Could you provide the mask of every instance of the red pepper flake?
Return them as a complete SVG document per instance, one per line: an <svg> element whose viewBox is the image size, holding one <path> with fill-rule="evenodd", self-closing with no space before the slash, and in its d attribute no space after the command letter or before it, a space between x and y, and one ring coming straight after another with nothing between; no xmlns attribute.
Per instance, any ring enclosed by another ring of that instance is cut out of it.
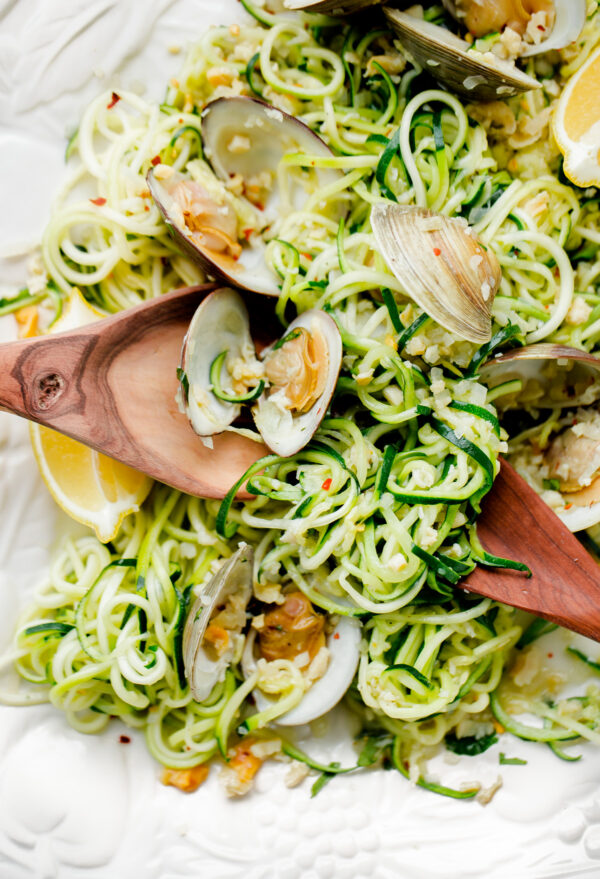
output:
<svg viewBox="0 0 600 879"><path fill-rule="evenodd" d="M97 206L102 206L106 204L106 198L102 197L97 197L99 198L90 199L90 202Z"/></svg>
<svg viewBox="0 0 600 879"><path fill-rule="evenodd" d="M249 240L253 230L250 228L248 228L241 231L246 241L250 241Z"/></svg>
<svg viewBox="0 0 600 879"><path fill-rule="evenodd" d="M330 488L332 483L332 478L327 478L322 484L322 489L327 492Z"/></svg>
<svg viewBox="0 0 600 879"><path fill-rule="evenodd" d="M537 29L541 31L545 31L545 29L546 29L544 25L539 24L538 26L537 24Z"/></svg>
<svg viewBox="0 0 600 879"><path fill-rule="evenodd" d="M335 640L339 640L340 637L339 633L335 633L334 636L333 636Z"/></svg>
<svg viewBox="0 0 600 879"><path fill-rule="evenodd" d="M131 741L130 737L126 735L120 735L119 740L120 743L125 744L129 744Z"/></svg>
<svg viewBox="0 0 600 879"><path fill-rule="evenodd" d="M550 651L547 655L548 658L553 658L553 653L551 652Z"/></svg>
<svg viewBox="0 0 600 879"><path fill-rule="evenodd" d="M570 502L565 505L565 510L571 509L570 508L574 505Z"/></svg>
<svg viewBox="0 0 600 879"><path fill-rule="evenodd" d="M150 207L148 205L144 205L144 209L147 213L148 212L150 211Z"/></svg>
<svg viewBox="0 0 600 879"><path fill-rule="evenodd" d="M441 249L438 247L434 247L433 250L434 255L439 256L441 255Z"/></svg>
<svg viewBox="0 0 600 879"><path fill-rule="evenodd" d="M112 108L120 101L121 97L117 93L113 91L112 93L111 100L109 104L107 104L107 109L111 109Z"/></svg>
<svg viewBox="0 0 600 879"><path fill-rule="evenodd" d="M155 155L151 160L151 165L155 166L161 163L161 158L159 155Z"/></svg>
<svg viewBox="0 0 600 879"><path fill-rule="evenodd" d="M306 259L310 261L314 260L313 259L313 256L309 253L307 252L303 252L301 255Z"/></svg>

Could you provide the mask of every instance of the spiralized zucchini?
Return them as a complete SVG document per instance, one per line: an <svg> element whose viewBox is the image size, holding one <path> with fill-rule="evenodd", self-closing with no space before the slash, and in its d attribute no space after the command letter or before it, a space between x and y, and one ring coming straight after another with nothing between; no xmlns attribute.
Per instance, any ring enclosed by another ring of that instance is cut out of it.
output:
<svg viewBox="0 0 600 879"><path fill-rule="evenodd" d="M561 177L558 158L529 127L595 44L598 19L595 2L578 48L558 53L560 64L538 59L544 90L499 104L517 133L495 132L487 107L469 107L436 86L399 51L386 28L370 29L324 16L277 14L242 0L254 23L210 29L193 48L160 107L127 93L102 94L87 110L69 150L79 161L44 235L42 253L53 307L77 285L88 300L111 312L202 278L197 267L178 252L146 187L145 174L158 161L182 171L202 157L199 112L210 99L238 94L259 96L303 120L332 147L332 158L310 157L311 166L339 168L344 175L310 195L302 210L286 210L265 233L267 261L282 284L276 312L285 325L293 313L316 307L328 310L343 335L344 360L332 408L309 445L289 459L270 454L247 473L251 501L234 502L235 486L223 503L196 500L158 487L140 512L128 518L110 548L89 537L67 542L19 625L10 661L84 732L97 732L114 716L145 730L151 754L168 767L191 767L226 749L229 734L247 714L246 730L262 726L299 701L301 688L291 667L283 670L279 704L266 716L253 715L249 694L257 679L242 681L236 661L205 703L193 702L182 673L181 630L189 599L241 537L256 547L255 593L259 599L292 584L330 615L356 615L364 627L358 678L348 697L380 755L424 786L452 796L474 796L430 784L420 775L422 753L469 723L510 725L497 692L515 653L523 629L513 610L454 589L476 564L520 567L486 554L477 540L476 520L481 500L492 484L506 439L487 389L478 379L479 367L497 349L546 339L595 351L600 342L600 210L597 192L579 192ZM504 276L493 306L493 340L481 349L440 327L409 299L376 250L369 220L371 205L383 201L417 205L466 219L499 260ZM594 689L579 712L533 699L527 705L546 724L545 742L576 736L598 740L599 699ZM307 156L288 154L277 170L280 188L307 163ZM433 21L442 11L431 6L425 15Z"/></svg>

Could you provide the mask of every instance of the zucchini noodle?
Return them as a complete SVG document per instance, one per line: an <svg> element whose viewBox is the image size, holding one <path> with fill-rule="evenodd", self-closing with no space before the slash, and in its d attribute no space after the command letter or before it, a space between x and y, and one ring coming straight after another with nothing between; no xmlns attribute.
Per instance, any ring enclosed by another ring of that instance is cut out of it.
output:
<svg viewBox="0 0 600 879"><path fill-rule="evenodd" d="M360 718L370 756L358 761L366 766L385 759L421 786L449 796L474 796L425 781L424 760L447 736L480 737L501 726L517 736L549 742L580 738L599 743L600 689L592 686L579 701L559 700L549 687L521 699L516 669L534 655L536 634L514 610L455 588L478 564L523 569L523 565L486 554L477 537L476 517L498 471L500 453L517 454L526 440L544 443L563 417L558 406L507 442L510 424L499 418L495 401L523 390L518 380L489 392L479 370L495 351L544 340L595 351L600 347L600 203L596 190L579 191L561 176L558 153L527 129L597 44L599 15L594 2L578 46L529 63L533 72L544 73L544 90L491 105L468 105L439 87L405 55L383 25L366 32L353 22L320 15L277 13L241 0L254 22L208 30L192 48L160 106L125 92L102 94L87 108L69 152L77 162L44 234L41 251L48 284L44 302L56 311L75 286L97 307L112 313L204 278L198 267L179 251L148 191L145 174L159 162L189 175L211 173L202 153L201 111L209 100L238 95L257 96L303 121L331 147L332 157L287 153L274 173L284 197L279 215L263 233L266 262L282 288L274 310L283 324L309 308L323 309L335 320L343 341L343 363L331 408L310 442L290 458L269 454L250 469L222 502L191 498L158 485L142 509L125 520L116 539L106 547L90 535L66 542L23 616L2 667L13 666L32 689L1 694L12 705L51 700L81 732L99 732L115 717L145 732L150 753L165 766L183 770L227 753L232 738L262 730L301 702L308 685L297 665L286 659L263 662L244 680L241 650L252 651L258 626L245 626L242 645L206 701L194 701L184 674L182 631L190 604L242 539L255 547L254 592L247 615L254 621L292 588L300 591L329 621L351 616L363 627L359 669L346 701ZM491 342L480 349L437 324L408 295L378 252L370 223L371 206L385 201L422 207L467 221L501 264L502 281L493 305ZM341 170L339 178L310 192L300 209L291 198L293 181L315 167ZM499 107L512 118L523 145L491 126ZM251 696L256 687L272 699L268 708L257 711ZM538 716L533 731L513 718L521 710ZM22 291L8 310L43 299ZM282 750L319 769L288 742ZM250 500L235 501L236 491L245 481ZM429 6L426 18L440 20L442 9ZM233 178L225 185L237 197Z"/></svg>

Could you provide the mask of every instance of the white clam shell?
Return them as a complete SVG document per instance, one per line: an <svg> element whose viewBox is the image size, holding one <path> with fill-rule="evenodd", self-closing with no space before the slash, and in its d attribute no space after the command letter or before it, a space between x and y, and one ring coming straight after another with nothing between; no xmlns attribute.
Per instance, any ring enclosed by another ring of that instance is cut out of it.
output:
<svg viewBox="0 0 600 879"><path fill-rule="evenodd" d="M319 330L324 338L328 349L327 375L324 389L321 395L307 412L300 414L295 414L283 408L271 399L268 393L263 394L254 406L252 412L256 426L265 442L273 452L284 457L291 456L306 445L314 434L326 413L337 382L342 360L342 342L339 330L334 320L324 312L316 309L312 309L303 313L290 324L285 335L292 333L295 329L303 327L309 331ZM261 353L263 358L269 354L270 348Z"/></svg>
<svg viewBox="0 0 600 879"><path fill-rule="evenodd" d="M181 366L187 378L189 389L187 401L183 400L185 411L195 431L201 436L208 436L221 432L237 418L241 410L240 405L220 400L211 392L210 371L211 364L220 353L227 349L232 358L252 358L256 356L250 332L248 313L244 301L238 292L228 288L219 288L206 297L195 312L184 341Z"/></svg>
<svg viewBox="0 0 600 879"><path fill-rule="evenodd" d="M537 405L573 407L580 405L588 405L600 397L600 359L580 349L549 343L541 343L514 349L490 360L480 370L481 380L491 388L514 378L520 378L526 381L534 379L539 385L543 395ZM546 376L543 371L544 364L555 363L560 367L561 361L570 368L564 370L565 382L556 381L556 375Z"/></svg>
<svg viewBox="0 0 600 879"><path fill-rule="evenodd" d="M311 722L333 708L342 698L352 682L358 665L361 634L360 622L350 617L341 617L338 623L328 637L326 645L330 653L329 665L324 675L311 685L298 705L277 719L275 723L285 726L295 726ZM256 669L256 661L253 650L255 635L248 637L242 660L242 668L245 676L249 677ZM259 712L266 709L274 702L258 688L252 692Z"/></svg>
<svg viewBox="0 0 600 879"><path fill-rule="evenodd" d="M251 597L252 586L254 551L247 543L240 543L238 550L226 561L202 591L191 607L185 624L183 636L183 653L185 673L193 698L200 703L207 698L216 684L223 679L233 656L234 646L230 639L230 644L218 659L214 660L203 647L204 635L212 616L219 606L224 604L228 596L234 593L239 593L245 605Z"/></svg>
<svg viewBox="0 0 600 879"><path fill-rule="evenodd" d="M520 57L528 57L545 52L566 47L577 39L582 30L586 20L586 0L554 0L555 21L551 31L546 38L537 44L531 44L522 52ZM444 6L457 21L461 22L462 18L453 0L442 0Z"/></svg>
<svg viewBox="0 0 600 879"><path fill-rule="evenodd" d="M500 265L492 251L483 249L464 221L450 218L425 209L387 202L375 204L371 213L371 224L378 249L407 294L443 327L469 341L483 343L491 339L491 307L501 279Z"/></svg>
<svg viewBox="0 0 600 879"><path fill-rule="evenodd" d="M464 98L471 101L490 101L497 100L540 87L540 83L520 70L511 63L473 51L467 42L444 28L395 9L385 7L384 11L388 20L404 47L419 65L441 83Z"/></svg>

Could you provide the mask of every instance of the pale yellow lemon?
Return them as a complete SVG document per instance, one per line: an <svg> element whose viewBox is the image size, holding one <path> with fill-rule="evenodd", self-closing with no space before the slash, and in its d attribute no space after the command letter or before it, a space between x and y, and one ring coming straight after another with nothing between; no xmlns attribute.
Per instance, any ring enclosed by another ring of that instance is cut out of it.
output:
<svg viewBox="0 0 600 879"><path fill-rule="evenodd" d="M153 482L147 476L47 427L31 423L30 430L33 449L42 477L54 499L62 509L74 519L93 528L101 541L107 542L114 538L125 516L137 510L150 491ZM52 326L49 332L54 333L76 328L100 319L106 315L88 304L79 291L75 288L58 320Z"/></svg>

